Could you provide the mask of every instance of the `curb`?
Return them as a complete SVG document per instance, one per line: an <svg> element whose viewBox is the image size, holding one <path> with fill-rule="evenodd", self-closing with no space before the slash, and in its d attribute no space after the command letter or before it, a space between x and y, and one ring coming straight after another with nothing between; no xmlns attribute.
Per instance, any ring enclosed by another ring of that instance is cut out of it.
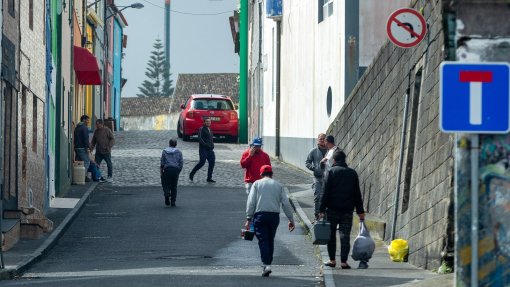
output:
<svg viewBox="0 0 510 287"><path fill-rule="evenodd" d="M38 248L26 259L17 264L14 268L0 270L0 280L8 280L20 275L44 257L57 243L59 239L77 216L85 204L88 200L91 194L98 184L98 183L94 181L84 194L73 209L71 210L57 228L52 231L48 237L42 244L39 248Z"/></svg>
<svg viewBox="0 0 510 287"><path fill-rule="evenodd" d="M306 232L309 234L312 232L313 226L311 222L302 209L298 201L293 197L291 195L287 187L284 187L291 204L293 207L297 215L300 219L305 225ZM334 280L333 274L333 270L328 268L322 268L322 271L325 287L336 287ZM325 245L321 245L323 246L318 246L320 250L321 257L322 262L325 262L329 260L327 253L327 249Z"/></svg>

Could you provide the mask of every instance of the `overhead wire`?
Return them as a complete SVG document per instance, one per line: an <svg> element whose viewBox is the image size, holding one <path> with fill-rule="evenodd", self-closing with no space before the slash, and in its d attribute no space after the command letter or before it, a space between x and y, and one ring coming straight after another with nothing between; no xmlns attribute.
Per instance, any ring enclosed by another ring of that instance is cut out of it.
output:
<svg viewBox="0 0 510 287"><path fill-rule="evenodd" d="M170 11L174 13L187 15L196 16L214 16L223 14L232 13L233 10L226 11L222 12L212 13L199 13L185 12L174 10L171 9ZM160 5L156 4L155 4L147 0L141 0L144 2L153 6L161 9L165 9L166 8Z"/></svg>

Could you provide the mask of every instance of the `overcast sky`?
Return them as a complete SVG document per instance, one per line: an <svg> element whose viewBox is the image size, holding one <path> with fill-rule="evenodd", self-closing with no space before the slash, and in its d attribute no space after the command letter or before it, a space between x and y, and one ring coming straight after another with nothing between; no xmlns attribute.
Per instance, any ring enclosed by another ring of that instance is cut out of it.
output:
<svg viewBox="0 0 510 287"><path fill-rule="evenodd" d="M238 0L171 0L170 28L170 57L172 77L175 86L178 73L226 73L239 72L239 57L235 52L228 18L238 6ZM140 84L146 79L145 72L150 54L153 49L153 44L158 36L164 44L164 6L165 0L115 0L117 6L128 5L137 2L142 3L145 7L141 9L128 8L122 12L129 23L124 32L128 37L127 46L123 63L123 77L129 79L122 90L122 97L136 96ZM215 14L219 15L190 15L193 14Z"/></svg>

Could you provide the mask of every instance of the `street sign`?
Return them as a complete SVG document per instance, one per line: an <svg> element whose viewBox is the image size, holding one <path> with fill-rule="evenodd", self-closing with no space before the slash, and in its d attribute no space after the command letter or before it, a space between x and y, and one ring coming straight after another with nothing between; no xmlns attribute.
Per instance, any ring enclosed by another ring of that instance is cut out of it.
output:
<svg viewBox="0 0 510 287"><path fill-rule="evenodd" d="M477 63L443 62L440 67L440 129L447 133L484 133L488 134L497 133L508 133L510 129L510 65L506 63Z"/></svg>
<svg viewBox="0 0 510 287"><path fill-rule="evenodd" d="M427 27L425 19L418 11L410 8L403 8L397 10L390 15L387 22L387 33L391 41L396 45L403 48L409 48L418 45L424 38L427 31Z"/></svg>

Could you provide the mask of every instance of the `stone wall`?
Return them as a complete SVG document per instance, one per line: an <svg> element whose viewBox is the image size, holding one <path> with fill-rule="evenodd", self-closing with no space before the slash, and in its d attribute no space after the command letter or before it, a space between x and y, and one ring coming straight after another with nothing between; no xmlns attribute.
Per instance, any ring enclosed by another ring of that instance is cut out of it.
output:
<svg viewBox="0 0 510 287"><path fill-rule="evenodd" d="M45 1L20 1L20 39L20 82L21 86L20 101L19 137L21 138L21 160L19 168L21 173L18 200L18 208L31 210L27 213L22 213L22 236L31 236L31 232L24 232L27 224L33 224L37 230L38 226L48 231L48 223L44 214L47 201L45 163L45 116L46 82L46 58L40 55L45 55Z"/></svg>
<svg viewBox="0 0 510 287"><path fill-rule="evenodd" d="M173 114L152 115L130 116L122 116L120 124L120 129L125 131L132 130L176 130L179 116L179 113L171 113Z"/></svg>
<svg viewBox="0 0 510 287"><path fill-rule="evenodd" d="M441 261L441 251L453 245L448 235L452 222L451 211L453 187L453 137L440 132L438 126L439 96L438 92L439 66L445 57L443 50L444 37L442 23L442 1L434 1L412 1L412 7L423 12L429 26L429 32L425 39L416 47L407 49L399 48L391 43L385 43L351 94L340 112L330 126L328 132L334 135L337 140L337 145L345 150L348 156L348 164L358 171L365 205L368 212L381 216L387 223L385 239L391 241L393 221L393 212L397 210L397 218L395 228L395 238L408 239L410 250L409 262L424 268L437 268ZM403 148L400 153L406 99L408 99L408 107ZM400 173L399 192L396 209L395 203L398 173Z"/></svg>

